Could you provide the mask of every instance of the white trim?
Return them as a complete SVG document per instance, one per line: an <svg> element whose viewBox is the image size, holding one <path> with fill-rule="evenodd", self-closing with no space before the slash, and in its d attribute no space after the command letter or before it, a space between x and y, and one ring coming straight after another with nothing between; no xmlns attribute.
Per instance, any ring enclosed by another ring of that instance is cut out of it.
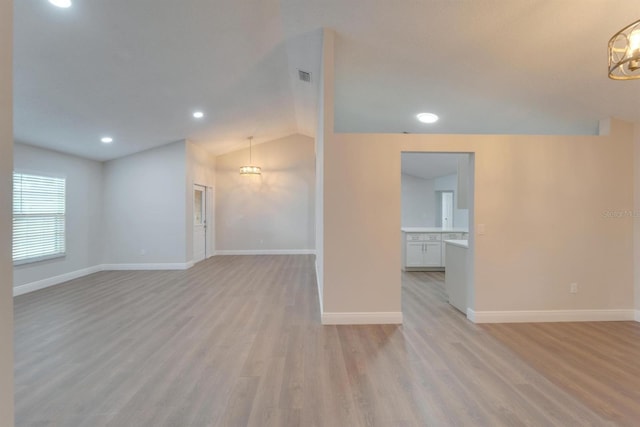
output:
<svg viewBox="0 0 640 427"><path fill-rule="evenodd" d="M16 296L57 285L65 282L102 271L102 266L99 265L87 268L40 280L13 287L13 295Z"/></svg>
<svg viewBox="0 0 640 427"><path fill-rule="evenodd" d="M183 263L150 263L128 264L105 264L102 266L104 271L122 271L137 270L141 271L158 270L185 270L190 268L194 265L194 261L190 261Z"/></svg>
<svg viewBox="0 0 640 427"><path fill-rule="evenodd" d="M572 322L627 321L634 320L634 309L604 309L582 310L542 310L520 311L475 311L469 308L467 310L467 318L475 323L527 323L550 322ZM638 317L638 311L635 312L636 320Z"/></svg>
<svg viewBox="0 0 640 427"><path fill-rule="evenodd" d="M193 261L182 263L126 264L106 264L98 265L52 277L13 287L13 296L21 295L60 284L68 281L103 271L120 271L139 270L143 271L148 270L185 270L190 268L194 265Z"/></svg>
<svg viewBox="0 0 640 427"><path fill-rule="evenodd" d="M316 283L317 293L318 291L319 305L321 316L324 311L323 308L323 296L320 288L317 258L316 256L315 263Z"/></svg>
<svg viewBox="0 0 640 427"><path fill-rule="evenodd" d="M381 324L403 324L403 316L402 312L339 312L329 313L323 312L321 318L323 325L346 325Z"/></svg>
<svg viewBox="0 0 640 427"><path fill-rule="evenodd" d="M634 319L636 322L640 322L640 310L635 310Z"/></svg>
<svg viewBox="0 0 640 427"><path fill-rule="evenodd" d="M223 255L221 256L230 255L309 255L313 255L316 253L314 249L264 249L262 250L219 250L215 251L215 255Z"/></svg>

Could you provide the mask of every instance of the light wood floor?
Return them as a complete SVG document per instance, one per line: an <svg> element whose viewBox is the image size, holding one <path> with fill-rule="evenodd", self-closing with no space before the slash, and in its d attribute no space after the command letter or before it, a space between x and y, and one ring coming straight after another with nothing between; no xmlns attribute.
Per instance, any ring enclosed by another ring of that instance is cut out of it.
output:
<svg viewBox="0 0 640 427"><path fill-rule="evenodd" d="M105 272L15 298L16 396L17 426L155 426L347 426L565 426L639 425L639 326L633 323L565 325L556 332L553 325L474 326L446 303L441 273L409 273L403 276L404 326L320 326L312 256L215 257L183 272ZM625 383L622 399L602 383L614 384ZM611 368L600 371L603 364Z"/></svg>

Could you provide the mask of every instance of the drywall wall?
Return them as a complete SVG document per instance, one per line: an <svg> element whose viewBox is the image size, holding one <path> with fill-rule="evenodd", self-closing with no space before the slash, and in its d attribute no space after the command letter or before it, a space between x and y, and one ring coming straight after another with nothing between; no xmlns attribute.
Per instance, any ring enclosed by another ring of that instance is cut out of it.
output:
<svg viewBox="0 0 640 427"><path fill-rule="evenodd" d="M403 173L401 177L401 210L402 218L401 223L403 227L434 227L436 222L436 196L434 192L434 180L421 178L411 175Z"/></svg>
<svg viewBox="0 0 640 427"><path fill-rule="evenodd" d="M635 299L636 321L640 321L640 124L636 123L634 127L634 194L633 221L634 243L634 272L635 294Z"/></svg>
<svg viewBox="0 0 640 427"><path fill-rule="evenodd" d="M186 170L186 141L180 141L126 157L103 163L104 190L104 263L109 264L166 264L183 263L187 261L185 204L187 199L185 182Z"/></svg>
<svg viewBox="0 0 640 427"><path fill-rule="evenodd" d="M591 309L631 309L633 302L633 218L615 216L616 210L633 204L633 127L627 123L612 121L610 134L606 136L416 135L334 134L330 141L325 138L325 283L325 311L388 312L400 309L400 254L398 229L400 221L400 156L402 151L454 151L475 153L475 224L485 224L486 234L475 236L475 307L476 311ZM579 294L569 294L568 288L573 281L579 284Z"/></svg>
<svg viewBox="0 0 640 427"><path fill-rule="evenodd" d="M322 53L319 77L319 90L317 111L315 148L316 164L315 226L316 256L316 277L321 317L324 312L323 306L324 294L324 175L324 143L325 137L330 137L334 128L333 116L334 94L333 88L334 84L334 44L335 32L323 27L322 32Z"/></svg>
<svg viewBox="0 0 640 427"><path fill-rule="evenodd" d="M433 186L434 191L454 191L454 227L459 228L468 228L469 224L469 213L467 209L460 209L458 206L458 179L457 174L453 174L435 178Z"/></svg>
<svg viewBox="0 0 640 427"><path fill-rule="evenodd" d="M37 174L62 176L66 178L66 257L17 266L14 269L14 286L17 286L81 270L101 264L102 254L102 163L23 144L14 144L14 170Z"/></svg>
<svg viewBox="0 0 640 427"><path fill-rule="evenodd" d="M12 150L13 146L12 85L13 9L13 2L9 0L0 0L0 201L0 268L0 427L10 427L14 426L13 357L13 273L11 249L12 235L12 165L13 159Z"/></svg>
<svg viewBox="0 0 640 427"><path fill-rule="evenodd" d="M248 148L225 154L216 157L216 212L215 216L216 232L216 249L218 253L226 251L264 251L313 250L315 246L314 233L315 174L314 139L301 135L292 135L288 137L253 146L253 163L262 167L262 175L244 176L239 174L239 167L247 163L249 158Z"/></svg>
<svg viewBox="0 0 640 427"><path fill-rule="evenodd" d="M207 188L207 210L211 210L215 209L215 203L213 203L215 182L215 156L199 146L189 141L186 141L187 170L186 181L186 236L187 260L193 260L193 227L194 223L193 204L194 191L193 189L195 184L203 186ZM213 222L208 224L206 241L207 247L207 253L212 254L215 249L215 218L212 218Z"/></svg>

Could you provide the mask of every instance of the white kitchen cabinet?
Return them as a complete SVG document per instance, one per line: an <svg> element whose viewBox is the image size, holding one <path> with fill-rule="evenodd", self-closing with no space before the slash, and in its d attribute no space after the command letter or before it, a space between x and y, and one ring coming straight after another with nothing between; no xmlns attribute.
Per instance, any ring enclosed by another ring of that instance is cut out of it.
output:
<svg viewBox="0 0 640 427"><path fill-rule="evenodd" d="M442 251L440 242L426 242L424 245L424 251L423 266L428 267L440 267L443 265L442 260Z"/></svg>
<svg viewBox="0 0 640 427"><path fill-rule="evenodd" d="M441 267L441 242L423 241L421 242L407 242L406 246L405 261L405 267Z"/></svg>
<svg viewBox="0 0 640 427"><path fill-rule="evenodd" d="M433 267L442 267L441 233L406 233L404 241L404 268Z"/></svg>
<svg viewBox="0 0 640 427"><path fill-rule="evenodd" d="M406 242L405 267L419 267L423 266L424 258L424 242Z"/></svg>
<svg viewBox="0 0 640 427"><path fill-rule="evenodd" d="M446 247L445 240L460 240L464 237L463 236L464 233L457 233L443 232L442 235L441 253L442 255L441 263L442 266L446 266L445 261L446 263Z"/></svg>

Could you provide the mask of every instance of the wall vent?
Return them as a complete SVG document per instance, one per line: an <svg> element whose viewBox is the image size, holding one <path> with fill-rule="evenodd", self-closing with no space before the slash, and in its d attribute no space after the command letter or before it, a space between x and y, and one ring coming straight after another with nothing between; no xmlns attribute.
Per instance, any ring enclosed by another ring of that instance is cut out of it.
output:
<svg viewBox="0 0 640 427"><path fill-rule="evenodd" d="M311 80L311 74L312 73L301 70L298 70L299 78L302 81L306 82L310 82Z"/></svg>

